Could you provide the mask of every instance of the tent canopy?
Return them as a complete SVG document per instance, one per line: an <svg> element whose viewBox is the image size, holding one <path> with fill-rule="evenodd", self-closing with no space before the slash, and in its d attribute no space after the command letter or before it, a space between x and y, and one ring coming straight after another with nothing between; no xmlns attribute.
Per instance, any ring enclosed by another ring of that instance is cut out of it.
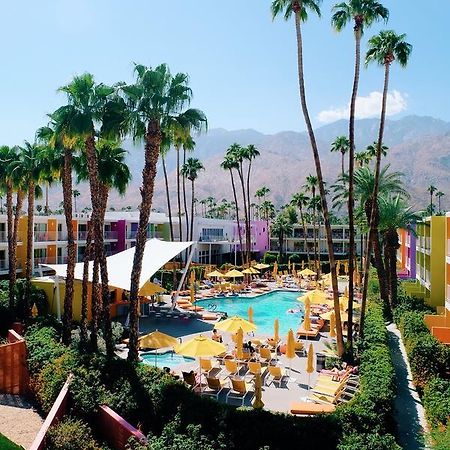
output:
<svg viewBox="0 0 450 450"><path fill-rule="evenodd" d="M143 287L154 274L169 261L177 255L193 244L193 242L172 242L162 241L158 239L151 239L146 242L143 256L141 276L140 275L139 289ZM107 262L108 277L110 286L130 291L132 269L135 252L135 247L131 248L106 258ZM67 264L59 264L55 265L49 264L42 264L43 266L48 267L55 271L58 276L65 278L67 273ZM75 267L75 279L83 280L83 263L77 263ZM89 264L89 275L88 280L92 282L93 266L93 260Z"/></svg>

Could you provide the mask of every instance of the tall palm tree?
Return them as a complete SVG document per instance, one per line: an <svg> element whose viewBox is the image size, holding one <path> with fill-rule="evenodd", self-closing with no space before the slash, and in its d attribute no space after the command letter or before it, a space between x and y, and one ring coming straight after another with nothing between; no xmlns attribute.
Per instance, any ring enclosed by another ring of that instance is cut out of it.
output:
<svg viewBox="0 0 450 450"><path fill-rule="evenodd" d="M43 160L48 162L46 169L47 173L62 181L63 193L63 205L67 231L67 268L65 282L65 290L63 320L63 341L67 346L71 341L71 334L73 310L74 280L74 276L76 260L76 252L75 235L72 222L72 195L76 204L76 199L81 193L76 190L72 190L72 172L73 168L72 163L73 153L76 147L76 143L63 134L59 134L55 131L58 127L58 123L53 121L47 127L43 127L38 130L36 134L37 140L45 146ZM87 340L87 336L83 335L84 340Z"/></svg>
<svg viewBox="0 0 450 450"><path fill-rule="evenodd" d="M430 215L433 215L434 210L433 199L434 193L438 190L437 187L431 184L431 185L428 186L427 191L430 195L430 203L429 207Z"/></svg>
<svg viewBox="0 0 450 450"><path fill-rule="evenodd" d="M242 240L242 233L239 214L239 208L237 198L237 194L236 189L233 172L233 169L237 169L238 164L233 156L227 153L224 158L224 159L220 165L222 169L229 171L230 175L235 207L236 213L236 220L237 226L238 236L240 247L241 260L241 264L244 264L244 258Z"/></svg>
<svg viewBox="0 0 450 450"><path fill-rule="evenodd" d="M193 109L186 109L192 97L192 92L188 84L188 75L180 73L172 75L166 63L153 68L135 64L136 84L121 86L129 112L129 126L135 139L145 138L145 162L142 177L140 213L136 239L136 247L132 271L130 293L130 334L128 359L132 362L138 361L138 297L139 283L142 267L142 262L147 236L146 236L153 196L157 165L160 152L162 133L180 123L187 128L200 130L206 126L206 117L201 111Z"/></svg>
<svg viewBox="0 0 450 450"><path fill-rule="evenodd" d="M341 153L341 174L342 174L346 173L345 172L344 160L345 154L349 153L350 143L349 139L345 136L339 136L332 142L331 147L331 152L337 152Z"/></svg>
<svg viewBox="0 0 450 450"><path fill-rule="evenodd" d="M286 235L287 235L292 233L293 227L289 219L286 215L282 213L277 216L271 227L271 234L277 237L279 242L279 262L282 263L284 242Z"/></svg>
<svg viewBox="0 0 450 450"><path fill-rule="evenodd" d="M174 233L173 226L172 211L170 197L169 182L168 178L166 162L166 158L167 154L170 149L170 138L163 134L161 144L160 153L165 183L165 188L167 205L168 209L169 223L170 236L172 243L174 240Z"/></svg>
<svg viewBox="0 0 450 450"><path fill-rule="evenodd" d="M338 4L333 7L332 25L339 33L349 22L353 22L353 28L355 40L355 61L354 78L350 104L349 127L349 192L348 205L349 227L349 296L348 341L352 350L353 320L352 322L353 302L353 281L355 250L354 202L354 168L355 134L354 129L356 102L358 91L361 58L360 53L361 38L365 28L382 19L387 20L389 16L389 10L376 0L350 0Z"/></svg>
<svg viewBox="0 0 450 450"><path fill-rule="evenodd" d="M189 235L189 219L187 203L186 190L186 178L181 171L182 179L182 185L183 199L184 211L186 226L186 239ZM192 152L195 148L195 142L189 133L183 143L183 165L186 164L187 152ZM187 249L185 254L187 255Z"/></svg>
<svg viewBox="0 0 450 450"><path fill-rule="evenodd" d="M248 222L246 225L247 236L246 239L248 241L249 255L249 259L247 263L250 264L251 256L252 245L251 240L251 217L250 210L251 212L250 191L250 180L251 174L252 162L256 157L260 155L260 153L255 145L251 144L245 147L244 156L248 162L247 173L246 186L247 194L248 216Z"/></svg>
<svg viewBox="0 0 450 450"><path fill-rule="evenodd" d="M378 143L375 141L373 143L367 146L366 151L367 156L370 160L374 158L376 158L377 152ZM382 157L386 157L388 149L390 148L383 144L381 146L381 153Z"/></svg>
<svg viewBox="0 0 450 450"><path fill-rule="evenodd" d="M406 67L413 47L405 41L406 35L404 34L397 35L394 31L382 31L377 35L372 37L369 41L366 56L366 66L372 62L384 67L384 82L379 131L378 136L377 149L372 207L369 231L368 248L366 254L370 255L371 236L375 236L376 232L378 216L378 203L377 199L378 193L379 178L381 167L382 146L384 133L387 97L389 85L390 66L395 60L399 63L401 67ZM367 257L364 273L364 281L360 332L363 333L363 328L365 316L365 312L370 264Z"/></svg>
<svg viewBox="0 0 450 450"><path fill-rule="evenodd" d="M184 177L191 181L191 213L190 236L189 240L193 241L193 231L194 209L194 202L195 196L194 187L194 183L197 178L200 171L205 169L203 165L198 158L188 158L186 162L182 167L181 170L183 177Z"/></svg>
<svg viewBox="0 0 450 450"><path fill-rule="evenodd" d="M444 192L440 191L439 191L435 194L438 200L438 214L441 214L442 210L441 209L441 199L445 194Z"/></svg>
<svg viewBox="0 0 450 450"><path fill-rule="evenodd" d="M308 205L309 201L309 197L306 196L304 192L300 192L293 195L291 200L291 204L298 208L302 224L305 250L307 257L308 265L309 267L310 259L309 251L307 243L307 232L304 214L304 208Z"/></svg>
<svg viewBox="0 0 450 450"><path fill-rule="evenodd" d="M302 31L301 23L306 21L308 17L308 10L320 16L319 0L274 0L272 3L272 12L273 18L282 14L287 21L294 15L297 45L297 57L299 88L301 106L307 129L311 145L318 179L326 232L327 236L327 244L329 257L336 317L337 345L339 355L342 355L344 351L344 345L342 333L342 327L339 306L339 299L338 284L334 254L331 225L329 218L327 202L324 185L320 157L316 140L307 105L306 96L303 63L303 54Z"/></svg>
<svg viewBox="0 0 450 450"><path fill-rule="evenodd" d="M306 177L306 181L303 187L304 189L311 194L308 203L308 207L312 212L311 216L313 228L314 257L314 266L317 273L320 269L320 261L318 261L317 237L317 233L316 224L317 218L316 211L318 204L316 197L316 192L317 188L318 180L317 176L310 174Z"/></svg>
<svg viewBox="0 0 450 450"><path fill-rule="evenodd" d="M99 134L103 135L114 136L121 133L124 120L124 105L122 100L115 95L115 88L95 82L93 75L86 73L79 76L75 76L69 84L62 87L58 90L66 94L68 104L61 107L52 114L60 125L59 131L75 138L83 140L89 179L92 209L91 222L94 251L94 259L99 260L100 270L102 303L109 303L109 296L108 277L104 246L104 238L100 215L101 207L101 197L99 189L99 183L98 164L96 148L96 139ZM99 291L97 287L99 279L98 271L94 270L92 280L92 302L93 310L91 340L93 348L97 349L97 335L99 320L101 320ZM85 281L84 286L88 286Z"/></svg>
<svg viewBox="0 0 450 450"><path fill-rule="evenodd" d="M357 168L360 168L364 166L369 164L371 160L371 156L366 151L363 151L355 153L355 161L357 164Z"/></svg>
<svg viewBox="0 0 450 450"><path fill-rule="evenodd" d="M397 251L400 246L398 232L399 229L406 229L414 233L413 225L419 218L418 214L412 211L412 207L408 206L401 196L394 197L381 195L379 198L380 222L379 227L383 237L384 249L385 253L386 269L388 275L389 289L389 297L391 310L397 305L397 287L398 283L397 276Z"/></svg>
<svg viewBox="0 0 450 450"><path fill-rule="evenodd" d="M260 215L265 221L266 219L267 241L267 249L270 250L270 230L269 221L275 217L275 207L273 203L269 200L265 200L261 205L260 210Z"/></svg>

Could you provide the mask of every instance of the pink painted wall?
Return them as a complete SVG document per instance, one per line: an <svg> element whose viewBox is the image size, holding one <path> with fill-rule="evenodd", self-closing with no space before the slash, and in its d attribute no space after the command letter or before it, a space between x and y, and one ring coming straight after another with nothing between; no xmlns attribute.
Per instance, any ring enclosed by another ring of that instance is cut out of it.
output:
<svg viewBox="0 0 450 450"><path fill-rule="evenodd" d="M120 252L126 249L126 221L124 220L120 220L114 224L116 226L115 231L117 231L117 252Z"/></svg>

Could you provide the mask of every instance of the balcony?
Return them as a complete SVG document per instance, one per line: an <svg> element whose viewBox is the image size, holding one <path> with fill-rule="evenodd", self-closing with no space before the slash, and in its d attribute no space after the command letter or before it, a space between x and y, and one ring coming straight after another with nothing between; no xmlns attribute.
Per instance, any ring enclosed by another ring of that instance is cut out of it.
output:
<svg viewBox="0 0 450 450"><path fill-rule="evenodd" d="M7 232L5 231L0 231L0 242L7 242Z"/></svg>
<svg viewBox="0 0 450 450"><path fill-rule="evenodd" d="M127 233L127 239L136 239L137 230L129 230Z"/></svg>
<svg viewBox="0 0 450 450"><path fill-rule="evenodd" d="M67 241L68 237L67 232L62 231L58 231L58 241Z"/></svg>
<svg viewBox="0 0 450 450"><path fill-rule="evenodd" d="M68 260L68 256L58 256L57 259L57 264L67 264Z"/></svg>
<svg viewBox="0 0 450 450"><path fill-rule="evenodd" d="M0 271L3 271L8 270L9 264L8 265L8 260L0 260Z"/></svg>
<svg viewBox="0 0 450 450"><path fill-rule="evenodd" d="M56 264L56 257L37 257L39 258L34 258L34 266L35 268L39 268L39 265L42 264Z"/></svg>
<svg viewBox="0 0 450 450"><path fill-rule="evenodd" d="M104 231L104 239L111 240L117 240L117 235L118 237L117 231Z"/></svg>
<svg viewBox="0 0 450 450"><path fill-rule="evenodd" d="M78 231L78 240L82 241L86 241L88 232L86 231Z"/></svg>
<svg viewBox="0 0 450 450"><path fill-rule="evenodd" d="M199 242L215 242L227 240L228 239L225 239L223 235L200 235L199 238ZM157 234L156 232L155 235ZM243 241L244 243L244 238Z"/></svg>
<svg viewBox="0 0 450 450"><path fill-rule="evenodd" d="M56 241L57 237L57 232L55 231L35 231L34 234L34 241L37 242L41 242Z"/></svg>

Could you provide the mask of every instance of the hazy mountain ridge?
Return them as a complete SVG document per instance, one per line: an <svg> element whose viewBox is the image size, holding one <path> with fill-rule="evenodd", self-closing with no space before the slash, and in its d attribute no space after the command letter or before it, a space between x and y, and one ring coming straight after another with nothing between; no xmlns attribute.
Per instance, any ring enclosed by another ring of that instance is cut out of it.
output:
<svg viewBox="0 0 450 450"><path fill-rule="evenodd" d="M232 199L229 173L220 169L220 163L227 148L235 142L245 145L252 143L257 146L261 154L253 163L252 192L264 184L271 189L270 199L279 205L287 202L292 194L300 189L307 175L315 172L314 164L307 134L290 131L283 131L270 136L251 129L231 131L220 129L211 129L208 133L195 137L196 149L192 155L202 160L207 170L200 173L196 186L196 198L201 199L212 195L219 203L222 198ZM390 148L386 161L395 170L402 171L405 175L405 184L411 192L413 201L418 208L423 208L429 200L426 190L427 186L432 183L445 193L450 196L450 180L447 173L450 168L450 123L430 117L409 116L396 120L386 120L385 142ZM348 134L348 121L341 120L316 129L316 136L321 155L324 176L329 184L333 183L340 170L340 155L329 153L330 145L336 136ZM131 140L126 140L122 146L130 151L127 158L133 177L125 198L121 198L115 193L111 194L110 206L118 208L125 206L136 207L140 200L139 189L143 164L143 145L134 146ZM356 133L357 151L362 150L376 139L378 132L378 119L364 119L356 122ZM161 164L159 163L153 207L166 210L165 191ZM176 211L175 198L176 190L175 166L176 162L174 150L167 157L171 196L173 200L172 209ZM76 187L83 195L76 200L80 210L89 203L88 189L84 186ZM61 200L61 189L52 189L50 203L57 206ZM190 185L188 181L187 190L190 195ZM443 205L447 202L444 196Z"/></svg>

